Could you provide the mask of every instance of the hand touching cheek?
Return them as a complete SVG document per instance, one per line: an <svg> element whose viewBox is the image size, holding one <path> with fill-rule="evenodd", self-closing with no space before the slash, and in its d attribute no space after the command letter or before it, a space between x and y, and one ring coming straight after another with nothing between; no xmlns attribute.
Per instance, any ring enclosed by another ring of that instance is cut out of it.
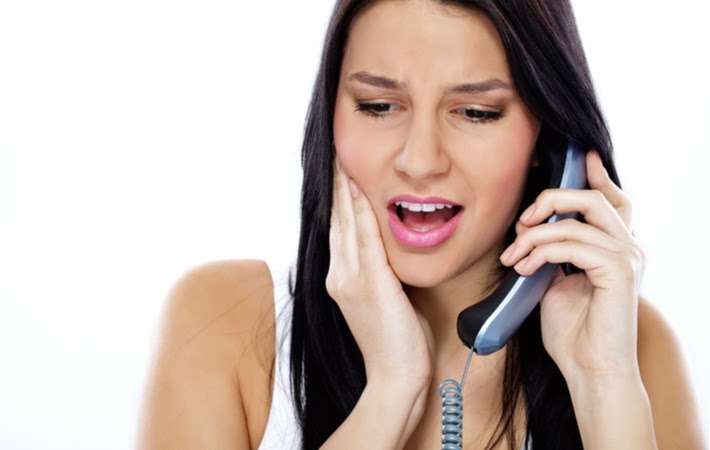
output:
<svg viewBox="0 0 710 450"><path fill-rule="evenodd" d="M377 221L367 198L352 179L337 164L334 182L334 192L330 236L331 260L326 282L328 292L340 308L364 356L368 379L380 376L388 378L403 377L428 385L431 372L431 360L429 338L431 334L425 321L415 310L404 292L400 281L396 278L388 264Z"/></svg>

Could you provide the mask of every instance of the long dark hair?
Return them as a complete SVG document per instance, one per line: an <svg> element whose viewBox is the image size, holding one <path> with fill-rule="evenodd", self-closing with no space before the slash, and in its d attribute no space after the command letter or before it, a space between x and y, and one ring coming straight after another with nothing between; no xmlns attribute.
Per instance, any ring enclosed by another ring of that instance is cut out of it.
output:
<svg viewBox="0 0 710 450"><path fill-rule="evenodd" d="M342 59L351 22L372 0L338 0L329 24L320 65L307 116L302 151L303 176L300 237L295 282L292 293L294 302L291 341L291 381L305 449L318 449L351 413L366 384L365 369L361 353L338 307L326 292L325 283L330 257L328 239L332 192L333 116ZM542 165L529 175L522 205L528 204L545 186L546 165L544 151L555 146L540 145L543 140L562 140L566 137L574 138L586 149L596 148L613 181L619 183L612 159L612 146L609 134L595 94L571 7L567 0L438 0L442 3L485 13L497 30L504 47L514 84L523 101L542 123L537 151ZM582 448L581 441L568 390L561 374L544 349L541 338L539 310L535 310L507 347L503 384L502 411L498 425L488 443L491 448L507 437L512 449L515 426L515 411L524 399L528 432L537 448L566 449ZM513 231L509 230L508 239L513 240Z"/></svg>

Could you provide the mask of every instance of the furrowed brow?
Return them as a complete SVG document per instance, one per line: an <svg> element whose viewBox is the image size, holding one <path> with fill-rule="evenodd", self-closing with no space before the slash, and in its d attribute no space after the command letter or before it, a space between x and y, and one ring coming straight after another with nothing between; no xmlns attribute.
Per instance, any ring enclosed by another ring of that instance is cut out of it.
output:
<svg viewBox="0 0 710 450"><path fill-rule="evenodd" d="M395 90L405 90L406 84L400 81L382 76L375 75L368 72L361 71L350 75L347 79L353 80L379 88Z"/></svg>
<svg viewBox="0 0 710 450"><path fill-rule="evenodd" d="M512 85L497 78L495 78L475 83L469 83L457 85L451 88L450 92L454 93L471 94L477 94L498 89L502 89L513 90Z"/></svg>

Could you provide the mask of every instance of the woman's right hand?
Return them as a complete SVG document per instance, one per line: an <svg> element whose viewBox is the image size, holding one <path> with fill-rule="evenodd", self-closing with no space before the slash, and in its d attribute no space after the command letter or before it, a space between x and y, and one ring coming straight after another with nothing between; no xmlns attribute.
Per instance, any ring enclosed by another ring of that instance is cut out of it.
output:
<svg viewBox="0 0 710 450"><path fill-rule="evenodd" d="M330 265L326 280L327 291L338 305L363 355L367 378L367 386L361 402L369 390L380 390L374 399L396 393L398 398L392 409L401 409L404 404L412 402L401 429L402 436L408 436L421 418L432 373L432 356L433 338L428 324L422 315L415 310L388 262L376 217L368 200L364 194L336 161L330 235Z"/></svg>

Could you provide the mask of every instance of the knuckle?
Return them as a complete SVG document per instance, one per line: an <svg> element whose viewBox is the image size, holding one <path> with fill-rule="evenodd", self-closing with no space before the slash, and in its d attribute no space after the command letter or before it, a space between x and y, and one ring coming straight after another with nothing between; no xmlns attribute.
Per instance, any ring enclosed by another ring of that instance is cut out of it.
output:
<svg viewBox="0 0 710 450"><path fill-rule="evenodd" d="M529 253L528 258L530 264L534 265L541 261L544 262L545 258L545 247L536 247Z"/></svg>
<svg viewBox="0 0 710 450"><path fill-rule="evenodd" d="M347 292L344 285L344 281L341 277L333 275L333 276L329 273L326 279L326 290L332 299L339 303L345 299L344 293Z"/></svg>
<svg viewBox="0 0 710 450"><path fill-rule="evenodd" d="M619 262L617 266L617 272L622 280L628 283L634 283L638 277L637 276L636 264L632 260L631 258L622 258Z"/></svg>
<svg viewBox="0 0 710 450"><path fill-rule="evenodd" d="M634 244L630 245L630 250L632 255L632 259L635 266L642 270L646 266L647 256L645 251L638 243L634 242Z"/></svg>
<svg viewBox="0 0 710 450"><path fill-rule="evenodd" d="M635 264L641 263L645 260L646 256L644 250L635 238L633 238L628 242L624 242L624 250L628 255L628 259Z"/></svg>
<svg viewBox="0 0 710 450"><path fill-rule="evenodd" d="M359 273L348 270L342 270L343 268L339 266L337 267L331 266L326 276L325 285L327 292L333 300L342 305L344 302L348 302L354 292L358 292L358 286L361 286L359 277Z"/></svg>
<svg viewBox="0 0 710 450"><path fill-rule="evenodd" d="M550 200L551 195L553 195L553 191L550 189L544 189L538 196L535 202L538 203L543 204L547 204Z"/></svg>
<svg viewBox="0 0 710 450"><path fill-rule="evenodd" d="M560 226L568 233L573 232L579 228L582 224L575 218L569 217L559 222Z"/></svg>
<svg viewBox="0 0 710 450"><path fill-rule="evenodd" d="M516 246L523 247L530 245L531 241L531 236L530 238L531 230L533 229L523 229L525 230L521 230L521 232L517 234L515 241Z"/></svg>
<svg viewBox="0 0 710 450"><path fill-rule="evenodd" d="M618 191L618 202L619 204L630 208L632 206L632 202L630 197L629 197L627 193L620 189Z"/></svg>
<svg viewBox="0 0 710 450"><path fill-rule="evenodd" d="M336 281L334 276L331 271L329 271L326 277L326 290L330 297L334 299L338 298L337 291L337 281Z"/></svg>
<svg viewBox="0 0 710 450"><path fill-rule="evenodd" d="M363 233L358 233L357 238L357 243L359 248L366 248L370 245L371 241L370 237L367 234Z"/></svg>
<svg viewBox="0 0 710 450"><path fill-rule="evenodd" d="M605 203L607 202L606 197L603 193L603 192L598 189L593 189L589 190L589 195L594 203Z"/></svg>
<svg viewBox="0 0 710 450"><path fill-rule="evenodd" d="M633 202L626 192L618 188L614 196L614 200L613 203L616 208L622 208L626 209L631 210Z"/></svg>

